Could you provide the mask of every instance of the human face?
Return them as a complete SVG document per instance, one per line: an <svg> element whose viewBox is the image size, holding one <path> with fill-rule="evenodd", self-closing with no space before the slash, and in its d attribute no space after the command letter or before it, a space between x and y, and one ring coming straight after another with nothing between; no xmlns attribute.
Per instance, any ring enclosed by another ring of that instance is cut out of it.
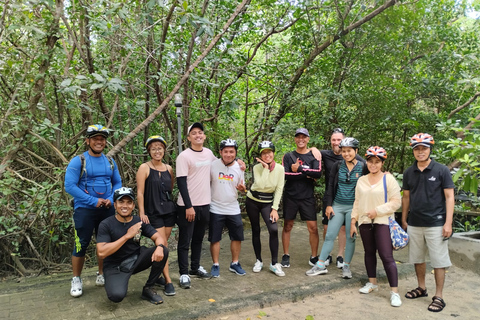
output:
<svg viewBox="0 0 480 320"><path fill-rule="evenodd" d="M133 200L128 196L123 196L123 197L114 202L114 206L116 210L116 211L120 216L125 218L130 216L135 208L135 204Z"/></svg>
<svg viewBox="0 0 480 320"><path fill-rule="evenodd" d="M297 148L302 149L308 148L307 147L307 145L309 141L309 137L303 134L297 134L295 137L295 141Z"/></svg>
<svg viewBox="0 0 480 320"><path fill-rule="evenodd" d="M190 132L187 138L191 144L192 146L201 147L202 147L206 137L203 131L199 128L193 128Z"/></svg>
<svg viewBox="0 0 480 320"><path fill-rule="evenodd" d="M152 159L155 160L160 161L163 159L165 152L165 147L162 142L154 141L156 142L152 142L149 146L149 153Z"/></svg>
<svg viewBox="0 0 480 320"><path fill-rule="evenodd" d="M344 136L342 133L336 132L331 135L331 146L334 153L334 154L338 155L341 154L341 151L339 146Z"/></svg>
<svg viewBox="0 0 480 320"><path fill-rule="evenodd" d="M268 164L270 164L273 160L274 156L274 152L272 150L268 149L262 151L260 156L261 160Z"/></svg>
<svg viewBox="0 0 480 320"><path fill-rule="evenodd" d="M106 139L104 136L100 135L96 135L96 136L89 138L86 139L86 142L89 147L94 154L100 154L104 149L106 145Z"/></svg>
<svg viewBox="0 0 480 320"><path fill-rule="evenodd" d="M342 157L343 157L345 161L350 162L352 162L355 158L357 151L357 150L351 147L342 147L341 150Z"/></svg>
<svg viewBox="0 0 480 320"><path fill-rule="evenodd" d="M429 160L430 155L431 151L429 147L418 145L413 149L413 153L415 158L418 162L424 162Z"/></svg>
<svg viewBox="0 0 480 320"><path fill-rule="evenodd" d="M380 172L384 162L377 157L373 156L367 159L367 166L370 173L374 174Z"/></svg>
<svg viewBox="0 0 480 320"><path fill-rule="evenodd" d="M220 151L220 155L222 160L224 164L229 164L233 162L235 160L236 156L236 151L234 147L225 147Z"/></svg>

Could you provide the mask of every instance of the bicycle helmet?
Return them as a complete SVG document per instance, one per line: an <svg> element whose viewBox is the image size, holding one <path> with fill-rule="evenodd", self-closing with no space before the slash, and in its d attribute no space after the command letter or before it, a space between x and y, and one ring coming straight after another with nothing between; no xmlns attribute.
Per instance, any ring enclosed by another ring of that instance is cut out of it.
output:
<svg viewBox="0 0 480 320"><path fill-rule="evenodd" d="M426 133L418 133L413 136L410 141L410 145L413 149L419 145L427 147L432 148L435 143L433 138L430 134Z"/></svg>
<svg viewBox="0 0 480 320"><path fill-rule="evenodd" d="M260 154L265 150L273 150L271 151L275 152L275 148L274 144L270 141L263 141L259 143L258 147L258 151Z"/></svg>
<svg viewBox="0 0 480 320"><path fill-rule="evenodd" d="M236 141L232 139L225 139L227 140L222 140L220 143L220 150L222 150L226 147L234 147L236 151L238 149L238 145Z"/></svg>
<svg viewBox="0 0 480 320"><path fill-rule="evenodd" d="M377 146L372 146L367 149L365 156L368 160L371 157L376 157L383 161L386 159L387 159L387 153L385 149L381 147Z"/></svg>
<svg viewBox="0 0 480 320"><path fill-rule="evenodd" d="M97 135L101 135L106 138L108 138L109 134L109 130L105 127L99 124L94 124L96 125L92 125L88 126L86 133L86 137L89 138L91 138Z"/></svg>
<svg viewBox="0 0 480 320"><path fill-rule="evenodd" d="M166 148L166 142L164 138L158 135L153 135L155 136L150 136L147 140L145 144L145 147L147 151L150 144L154 142L161 142L164 146L165 150Z"/></svg>
<svg viewBox="0 0 480 320"><path fill-rule="evenodd" d="M133 192L132 188L122 187L120 188L115 190L114 193L114 197L113 195L114 202L120 199L125 196L127 196L131 198L133 200L135 200L135 196Z"/></svg>
<svg viewBox="0 0 480 320"><path fill-rule="evenodd" d="M359 141L356 139L351 137L347 137L343 139L342 140L339 146L340 148L345 147L350 147L356 149L360 148L359 147Z"/></svg>

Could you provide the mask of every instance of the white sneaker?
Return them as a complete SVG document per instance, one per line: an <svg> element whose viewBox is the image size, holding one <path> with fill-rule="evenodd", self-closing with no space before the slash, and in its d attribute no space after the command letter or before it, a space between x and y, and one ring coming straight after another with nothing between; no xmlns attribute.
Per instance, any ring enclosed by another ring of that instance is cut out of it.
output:
<svg viewBox="0 0 480 320"><path fill-rule="evenodd" d="M328 273L328 269L327 271L326 267L320 267L318 263L318 261L310 270L306 271L306 275L309 276L314 276L322 274L324 274Z"/></svg>
<svg viewBox="0 0 480 320"><path fill-rule="evenodd" d="M105 285L105 281L104 276L103 274L99 274L99 272L97 272L96 275L97 275L96 280L96 286L103 286Z"/></svg>
<svg viewBox="0 0 480 320"><path fill-rule="evenodd" d="M189 275L185 274L183 274L180 276L179 283L181 288L188 289L191 287L191 281Z"/></svg>
<svg viewBox="0 0 480 320"><path fill-rule="evenodd" d="M402 304L402 302L399 294L392 291L391 294L390 303L391 301L391 306L396 307L400 307Z"/></svg>
<svg viewBox="0 0 480 320"><path fill-rule="evenodd" d="M257 273L261 271L263 267L263 262L261 262L261 261L257 259L255 263L253 268L253 272L256 272Z"/></svg>
<svg viewBox="0 0 480 320"><path fill-rule="evenodd" d="M82 291L83 285L82 281L80 277L76 276L77 277L73 277L71 283L71 288L70 293L72 297L78 297L82 295L83 293L83 289Z"/></svg>
<svg viewBox="0 0 480 320"><path fill-rule="evenodd" d="M352 273L350 269L350 266L346 264L344 264L342 273L342 277L345 279L351 279L352 277Z"/></svg>
<svg viewBox="0 0 480 320"><path fill-rule="evenodd" d="M282 267L280 263L276 263L275 265L270 264L270 268L269 269L278 276L285 276L285 274L282 269Z"/></svg>
<svg viewBox="0 0 480 320"><path fill-rule="evenodd" d="M360 293L367 294L373 291L378 291L378 285L375 285L369 282L365 284L365 286L360 289L359 290Z"/></svg>

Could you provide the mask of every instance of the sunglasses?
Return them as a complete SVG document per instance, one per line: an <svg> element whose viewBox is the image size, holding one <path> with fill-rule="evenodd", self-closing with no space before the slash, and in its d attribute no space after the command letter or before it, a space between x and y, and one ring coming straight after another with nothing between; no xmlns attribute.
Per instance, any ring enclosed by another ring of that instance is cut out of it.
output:
<svg viewBox="0 0 480 320"><path fill-rule="evenodd" d="M347 172L346 175L346 183L350 183L351 181L351 172Z"/></svg>
<svg viewBox="0 0 480 320"><path fill-rule="evenodd" d="M344 130L341 128L337 128L333 129L332 133L344 133Z"/></svg>

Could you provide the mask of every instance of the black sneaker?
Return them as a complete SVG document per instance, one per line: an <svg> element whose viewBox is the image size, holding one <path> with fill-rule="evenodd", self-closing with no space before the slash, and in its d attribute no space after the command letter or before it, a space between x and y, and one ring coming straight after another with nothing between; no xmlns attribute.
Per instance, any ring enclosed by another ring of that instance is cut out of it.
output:
<svg viewBox="0 0 480 320"><path fill-rule="evenodd" d="M310 257L309 261L309 265L311 266L315 266L316 262L318 262L319 258L318 260L318 256L314 256L316 257Z"/></svg>
<svg viewBox="0 0 480 320"><path fill-rule="evenodd" d="M205 270L201 265L197 270L191 270L189 271L189 275L196 276L199 278L205 279L209 279L212 278L212 275Z"/></svg>
<svg viewBox="0 0 480 320"><path fill-rule="evenodd" d="M331 255L329 255L325 261L325 266L329 266L331 264L333 260Z"/></svg>
<svg viewBox="0 0 480 320"><path fill-rule="evenodd" d="M281 263L282 267L288 268L289 266L290 268L290 256L288 254L284 254L282 257Z"/></svg>
<svg viewBox="0 0 480 320"><path fill-rule="evenodd" d="M161 296L157 294L157 292L152 288L154 287L144 287L142 293L141 297L142 299L147 300L153 304L159 304L163 303L163 300Z"/></svg>
<svg viewBox="0 0 480 320"><path fill-rule="evenodd" d="M164 288L164 294L168 296L174 296L176 294L175 289L173 285L173 283L167 283Z"/></svg>
<svg viewBox="0 0 480 320"><path fill-rule="evenodd" d="M156 280L155 285L161 287L163 289L165 288L166 282L165 278L161 276L162 277L160 277Z"/></svg>
<svg viewBox="0 0 480 320"><path fill-rule="evenodd" d="M342 256L337 256L336 261L336 265L338 269L342 269L344 265L344 260Z"/></svg>

